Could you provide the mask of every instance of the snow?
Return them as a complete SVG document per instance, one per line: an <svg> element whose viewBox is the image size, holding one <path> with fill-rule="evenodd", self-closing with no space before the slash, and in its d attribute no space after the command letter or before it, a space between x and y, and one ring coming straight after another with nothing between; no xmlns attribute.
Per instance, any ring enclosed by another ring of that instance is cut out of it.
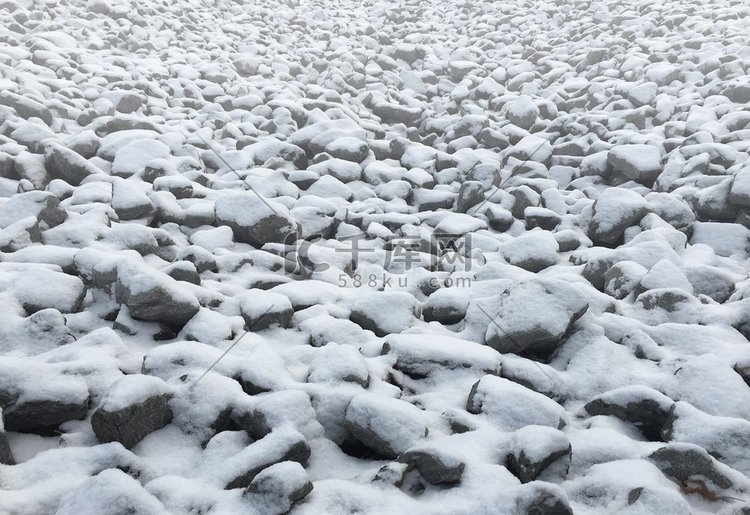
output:
<svg viewBox="0 0 750 515"><path fill-rule="evenodd" d="M60 2L7 1L0 9L0 424L0 513L503 513L734 513L743 510L748 491L750 286L750 122L745 37L750 24L746 6L727 0L707 4L608 0L592 3L408 2L395 9L388 2L238 3L75 0ZM692 456L681 475L709 466L731 480L731 486L688 484L652 455L656 452ZM132 450L108 439L93 413L134 407ZM465 257L445 252L451 241ZM597 400L611 414L595 415Z"/></svg>
<svg viewBox="0 0 750 515"><path fill-rule="evenodd" d="M111 385L106 395L98 407L109 412L114 412L122 410L130 406L144 401L152 397L164 395L171 395L172 389L159 378L140 374L136 374L123 377L119 379Z"/></svg>

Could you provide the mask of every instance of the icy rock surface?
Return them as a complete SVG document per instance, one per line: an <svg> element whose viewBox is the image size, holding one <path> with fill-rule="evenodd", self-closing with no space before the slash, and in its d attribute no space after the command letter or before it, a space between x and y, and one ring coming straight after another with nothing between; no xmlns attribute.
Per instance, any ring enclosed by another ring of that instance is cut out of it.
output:
<svg viewBox="0 0 750 515"><path fill-rule="evenodd" d="M0 514L435 513L452 514L746 513L750 500L750 50L750 7L738 1L571 0L567 2L318 1L3 0L0 11Z"/></svg>

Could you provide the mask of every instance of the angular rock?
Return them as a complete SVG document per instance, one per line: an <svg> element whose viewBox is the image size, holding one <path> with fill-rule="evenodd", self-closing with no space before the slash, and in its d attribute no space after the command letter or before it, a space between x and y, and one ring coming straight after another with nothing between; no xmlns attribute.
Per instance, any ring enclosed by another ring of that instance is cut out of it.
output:
<svg viewBox="0 0 750 515"><path fill-rule="evenodd" d="M232 229L237 241L249 244L259 248L268 243L293 243L299 230L299 223L291 217L287 209L277 202L260 198L256 193L248 192L242 194L221 196L216 202L215 207L216 222L220 225L226 225Z"/></svg>
<svg viewBox="0 0 750 515"><path fill-rule="evenodd" d="M60 205L59 199L51 193L40 191L30 191L23 193L19 193L4 201L0 201L0 228L5 228L28 217L33 217L37 219L43 228L49 228L54 227L65 221L67 217L67 213Z"/></svg>
<svg viewBox="0 0 750 515"><path fill-rule="evenodd" d="M647 185L651 185L662 171L661 154L658 148L652 145L640 144L628 144L626 145L619 145L610 150L607 159L607 164L617 173L627 178L641 183Z"/></svg>
<svg viewBox="0 0 750 515"><path fill-rule="evenodd" d="M248 488L256 477L264 470L275 464L290 461L296 462L304 466L308 462L311 452L309 444L300 433L290 428L282 428L271 433L250 445L238 454L228 459L222 467L222 472L227 490L238 488Z"/></svg>
<svg viewBox="0 0 750 515"><path fill-rule="evenodd" d="M456 457L443 450L432 447L417 447L406 451L398 457L398 461L406 464L417 469L421 476L429 483L435 485L452 484L460 481L462 475L466 464Z"/></svg>
<svg viewBox="0 0 750 515"><path fill-rule="evenodd" d="M559 246L553 234L544 230L534 230L523 234L507 242L502 245L502 251L506 260L511 264L532 272L538 272L557 263L558 257Z"/></svg>
<svg viewBox="0 0 750 515"><path fill-rule="evenodd" d="M172 419L173 415L169 403L172 393L168 385L158 378L139 374L122 377L110 387L102 401L92 415L91 420L92 428L99 442L103 443L117 441L127 448L131 448L151 433L166 426Z"/></svg>
<svg viewBox="0 0 750 515"><path fill-rule="evenodd" d="M553 428L542 426L530 425L519 429L513 434L511 446L512 450L507 459L507 468L523 483L527 483L536 479L543 473L557 474L561 478L567 474L571 458L571 445L567 437L563 432Z"/></svg>
<svg viewBox="0 0 750 515"><path fill-rule="evenodd" d="M0 408L0 464L9 465L15 464L15 460L9 445L6 432L4 427L3 414L2 408Z"/></svg>
<svg viewBox="0 0 750 515"><path fill-rule="evenodd" d="M669 397L651 388L640 385L632 385L614 389L599 395L594 398L585 405L585 410L592 415L598 415L613 416L619 419L633 424L640 429L644 436L653 442L661 440L661 432L669 417L671 409L674 403Z"/></svg>
<svg viewBox="0 0 750 515"><path fill-rule="evenodd" d="M380 456L390 459L396 459L399 454L414 446L421 439L427 435L428 429L424 419L424 413L413 405L401 400L376 396L372 394L362 394L353 398L347 408L345 415L345 426L354 438Z"/></svg>
<svg viewBox="0 0 750 515"><path fill-rule="evenodd" d="M588 304L576 290L566 283L559 280L536 277L515 283L509 287L501 294L499 302L499 316L489 325L485 335L485 343L502 353L547 352L553 350L575 321L583 315L588 308ZM546 306L542 311L538 306Z"/></svg>
<svg viewBox="0 0 750 515"><path fill-rule="evenodd" d="M245 321L246 327L254 331L259 331L274 326L285 328L290 325L294 311L291 303L287 297L281 294L257 289L252 289L240 294L238 299L238 303L241 315Z"/></svg>
<svg viewBox="0 0 750 515"><path fill-rule="evenodd" d="M382 292L362 292L354 301L349 319L364 329L371 330L378 336L384 336L388 334L401 332L411 326L418 314L418 306L413 296L409 293L396 291L386 291Z"/></svg>
<svg viewBox="0 0 750 515"><path fill-rule="evenodd" d="M634 191L623 188L608 188L601 193L595 202L593 208L593 214L589 229L589 237L595 242L608 246L616 245L622 239L625 229L639 222L648 212L648 205L644 198Z"/></svg>
<svg viewBox="0 0 750 515"><path fill-rule="evenodd" d="M539 481L528 484L516 501L513 513L520 515L573 515L573 511L570 506L568 499L564 492L559 486L549 483Z"/></svg>
<svg viewBox="0 0 750 515"><path fill-rule="evenodd" d="M7 91L2 91L0 94L0 105L12 107L20 117L27 119L34 117L41 119L46 125L51 125L53 120L53 116L49 109L43 104L28 97L23 96Z"/></svg>
<svg viewBox="0 0 750 515"><path fill-rule="evenodd" d="M197 313L200 306L195 296L182 285L167 275L137 262L126 261L120 264L117 269L116 295L117 301L124 304L129 308L130 314L134 319L141 320L162 322L170 326L181 327Z"/></svg>
<svg viewBox="0 0 750 515"><path fill-rule="evenodd" d="M729 468L721 464L711 457L706 450L697 445L686 443L669 443L651 454L646 458L651 462L668 478L687 490L707 492L708 496L719 497L723 492L736 486L736 482Z"/></svg>
<svg viewBox="0 0 750 515"><path fill-rule="evenodd" d="M53 177L64 180L74 186L79 186L84 179L92 175L102 174L102 171L76 152L67 148L61 144L52 142L45 145L44 150L46 160L45 166L49 174Z"/></svg>
<svg viewBox="0 0 750 515"><path fill-rule="evenodd" d="M313 489L313 485L301 463L291 461L284 461L270 466L257 474L243 494L250 499L253 504L262 504L265 508L263 513L276 514L288 513L295 504L305 498Z"/></svg>
<svg viewBox="0 0 750 515"><path fill-rule="evenodd" d="M154 208L153 204L144 191L137 183L123 179L118 179L113 182L112 187L112 206L120 220L132 220L152 216L154 212Z"/></svg>
<svg viewBox="0 0 750 515"><path fill-rule="evenodd" d="M445 370L479 372L489 374L499 374L501 366L501 355L494 350L476 343L449 336L429 334L403 334L388 336L382 348L383 354L389 354L396 357L394 368L412 377L417 378L426 377L433 373Z"/></svg>
<svg viewBox="0 0 750 515"><path fill-rule="evenodd" d="M60 374L49 365L31 363L12 358L4 358L0 363L0 405L3 409L4 426L6 430L21 432L39 432L44 433L55 428L64 422L83 419L87 415L89 400L89 391L85 380L80 377Z"/></svg>
<svg viewBox="0 0 750 515"><path fill-rule="evenodd" d="M565 413L564 408L554 401L521 385L506 379L488 374L474 384L468 396L466 411L473 414L483 414L504 431L514 431L529 425L539 425L559 428L564 425Z"/></svg>

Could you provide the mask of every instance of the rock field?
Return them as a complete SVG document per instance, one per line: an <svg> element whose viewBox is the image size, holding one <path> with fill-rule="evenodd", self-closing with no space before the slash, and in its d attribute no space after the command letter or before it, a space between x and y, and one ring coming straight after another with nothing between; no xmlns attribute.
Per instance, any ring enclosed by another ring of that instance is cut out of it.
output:
<svg viewBox="0 0 750 515"><path fill-rule="evenodd" d="M438 515L750 514L750 5L736 0L467 1L193 0L0 0L0 515L434 514Z"/></svg>

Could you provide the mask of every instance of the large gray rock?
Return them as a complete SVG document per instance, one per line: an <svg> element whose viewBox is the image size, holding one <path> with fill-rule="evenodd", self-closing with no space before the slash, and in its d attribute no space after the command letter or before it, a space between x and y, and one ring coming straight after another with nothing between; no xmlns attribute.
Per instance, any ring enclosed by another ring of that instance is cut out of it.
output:
<svg viewBox="0 0 750 515"><path fill-rule="evenodd" d="M414 124L421 117L422 111L417 108L411 108L387 102L381 102L374 105L372 110L375 115L381 118L382 121L386 123L402 123L408 125Z"/></svg>
<svg viewBox="0 0 750 515"><path fill-rule="evenodd" d="M279 293L271 292L258 289L251 289L238 295L236 299L239 305L240 313L244 320L247 328L254 331L259 331L274 326L285 328L290 325L294 312L293 306L287 297Z"/></svg>
<svg viewBox="0 0 750 515"><path fill-rule="evenodd" d="M536 479L543 473L563 477L567 474L571 459L571 445L567 437L563 432L550 427L530 425L519 429L513 435L511 443L511 451L507 459L507 468L523 483L527 483Z"/></svg>
<svg viewBox="0 0 750 515"><path fill-rule="evenodd" d="M661 156L660 149L652 145L640 144L628 144L626 145L619 145L610 150L607 159L607 164L617 173L627 178L641 183L647 185L651 185L662 171Z"/></svg>
<svg viewBox="0 0 750 515"><path fill-rule="evenodd" d="M412 404L401 400L368 394L362 394L353 398L347 408L345 415L345 427L357 441L384 458L393 459L397 458L399 454L407 450L427 435L428 429L424 419L424 413Z"/></svg>
<svg viewBox="0 0 750 515"><path fill-rule="evenodd" d="M750 207L750 168L745 168L737 173L732 180L729 196L729 202L735 205L746 207Z"/></svg>
<svg viewBox="0 0 750 515"><path fill-rule="evenodd" d="M27 119L34 117L41 119L46 125L51 125L53 120L52 112L43 104L30 98L7 91L0 92L0 105L12 107L20 117Z"/></svg>
<svg viewBox="0 0 750 515"><path fill-rule="evenodd" d="M503 353L539 352L544 353L552 351L574 323L588 308L588 304L578 291L567 283L559 280L534 277L511 285L501 295L499 301L499 316L489 324L485 336L486 344Z"/></svg>
<svg viewBox="0 0 750 515"><path fill-rule="evenodd" d="M137 262L126 261L120 264L117 269L116 297L117 301L126 305L134 319L161 322L171 326L180 327L189 321L199 310L200 306L196 297L182 285L167 275Z"/></svg>
<svg viewBox="0 0 750 515"><path fill-rule="evenodd" d="M64 180L74 186L78 186L88 176L102 173L102 171L88 161L82 156L76 152L67 148L59 143L51 142L45 145L44 150L46 159L45 166L49 174L53 177Z"/></svg>
<svg viewBox="0 0 750 515"><path fill-rule="evenodd" d="M706 450L697 445L686 443L670 443L654 452L647 457L665 476L685 489L702 492L711 497L717 497L727 490L737 486L736 476L740 475L713 459Z"/></svg>
<svg viewBox="0 0 750 515"><path fill-rule="evenodd" d="M444 450L433 447L419 447L410 449L398 456L398 461L416 469L427 482L434 485L451 484L460 481L465 468L465 463L455 456Z"/></svg>
<svg viewBox="0 0 750 515"><path fill-rule="evenodd" d="M634 191L623 188L608 188L601 193L593 205L593 213L589 228L589 236L594 242L608 246L616 245L621 241L625 230L632 225L636 224L648 213L648 204L644 198Z"/></svg>
<svg viewBox="0 0 750 515"><path fill-rule="evenodd" d="M138 183L120 178L117 178L112 185L112 206L120 220L132 220L152 216L155 210L153 204L145 192Z"/></svg>
<svg viewBox="0 0 750 515"><path fill-rule="evenodd" d="M61 374L48 365L36 364L12 358L4 358L0 363L0 404L3 408L4 425L6 430L21 432L46 432L55 428L64 422L83 419L87 414L89 402L89 391L85 380L80 377Z"/></svg>
<svg viewBox="0 0 750 515"><path fill-rule="evenodd" d="M640 385L632 385L611 390L595 397L585 405L586 411L592 415L600 415L613 416L619 419L633 424L640 429L645 437L653 441L659 441L661 437L661 431L668 419L673 402L669 397L651 388Z"/></svg>
<svg viewBox="0 0 750 515"><path fill-rule="evenodd" d="M363 292L357 296L352 306L350 320L364 329L371 330L378 336L384 336L388 334L402 332L413 324L419 311L416 301L410 293L398 291L368 292Z"/></svg>
<svg viewBox="0 0 750 515"><path fill-rule="evenodd" d="M272 515L288 513L294 504L305 498L313 489L313 484L310 480L304 468L300 463L293 461L284 461L270 466L257 474L245 491L244 495L254 504L259 504L263 506L263 512Z"/></svg>
<svg viewBox="0 0 750 515"><path fill-rule="evenodd" d="M459 371L470 371L475 373L494 374L499 374L501 367L501 356L495 350L473 342L449 336L430 334L414 334L389 335L383 345L382 353L395 357L394 368L412 377L423 378L435 373L446 370Z"/></svg>
<svg viewBox="0 0 750 515"><path fill-rule="evenodd" d="M60 205L59 199L52 193L40 191L30 191L23 193L15 194L4 202L0 202L0 229L5 228L19 221L29 217L33 217L37 219L43 228L55 227L65 221L67 217L67 213Z"/></svg>
<svg viewBox="0 0 750 515"><path fill-rule="evenodd" d="M262 199L253 191L240 194L223 196L215 202L215 208L216 222L220 225L225 225L231 228L237 241L259 247L267 243L293 243L295 236L299 231L299 223L292 217L284 206L272 200Z"/></svg>
<svg viewBox="0 0 750 515"><path fill-rule="evenodd" d="M529 425L536 425L560 428L565 424L565 412L564 408L551 399L512 381L492 375L486 375L474 384L468 396L466 410L470 413L483 415L504 431L514 431Z"/></svg>
<svg viewBox="0 0 750 515"><path fill-rule="evenodd" d="M699 445L708 451L712 456L735 469L745 474L750 474L750 457L746 451L750 445L750 422L744 419L711 415L700 410L685 402L680 401L674 404L662 429L662 437L664 441L684 442Z"/></svg>
<svg viewBox="0 0 750 515"><path fill-rule="evenodd" d="M223 468L222 475L225 482L225 489L248 488L256 477L265 469L277 463L292 461L306 466L311 454L311 449L305 438L298 432L290 428L282 428L271 433L250 445L238 454L225 461Z"/></svg>
<svg viewBox="0 0 750 515"><path fill-rule="evenodd" d="M67 274L43 264L31 263L16 263L2 262L0 266L0 290L10 293L23 307L30 314L41 310L53 308L63 313L75 313L81 309L87 290L83 282L79 277Z"/></svg>
<svg viewBox="0 0 750 515"><path fill-rule="evenodd" d="M117 441L127 448L131 448L149 434L167 425L172 420L173 414L168 404L173 392L160 378L138 374L121 378L112 385L104 398L91 417L92 428L99 442L103 443Z"/></svg>

